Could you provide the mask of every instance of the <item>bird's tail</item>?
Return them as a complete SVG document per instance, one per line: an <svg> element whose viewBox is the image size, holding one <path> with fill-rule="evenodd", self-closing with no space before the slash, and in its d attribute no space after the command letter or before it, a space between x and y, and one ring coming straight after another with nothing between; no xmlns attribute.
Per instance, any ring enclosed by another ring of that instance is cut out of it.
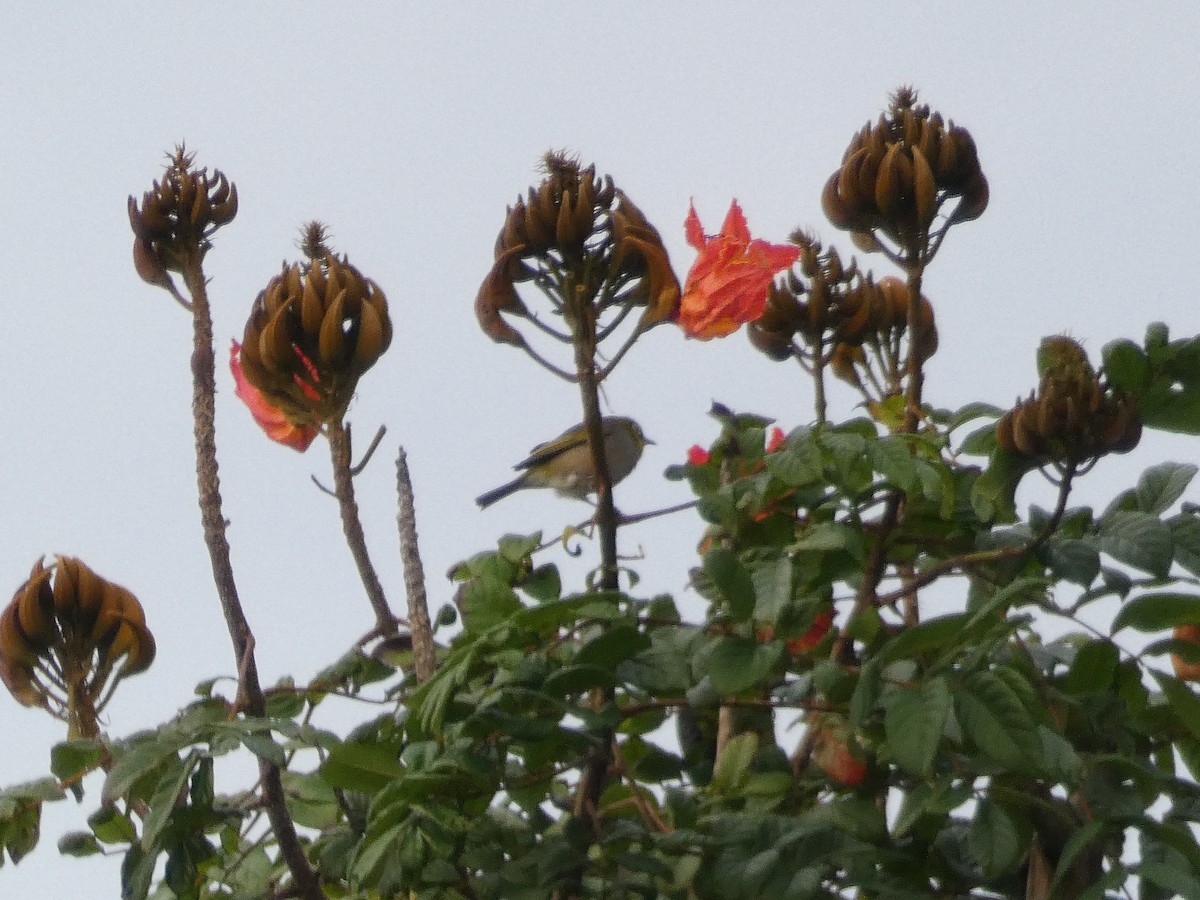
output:
<svg viewBox="0 0 1200 900"><path fill-rule="evenodd" d="M508 483L487 492L476 498L476 502L482 510L515 492L523 487L525 482L525 476L523 474Z"/></svg>

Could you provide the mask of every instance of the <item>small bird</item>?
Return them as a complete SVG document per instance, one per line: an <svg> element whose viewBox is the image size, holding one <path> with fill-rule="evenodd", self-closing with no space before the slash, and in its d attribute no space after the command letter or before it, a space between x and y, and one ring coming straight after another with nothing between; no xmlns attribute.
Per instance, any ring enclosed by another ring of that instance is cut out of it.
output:
<svg viewBox="0 0 1200 900"><path fill-rule="evenodd" d="M519 490L529 488L552 488L560 495L582 499L595 490L594 465L584 425L580 424L570 428L551 441L537 445L527 458L513 467L522 473L510 482L479 496L476 500L481 510ZM627 417L605 417L602 422L606 460L613 485L625 478L635 467L646 445L655 443L646 437L637 423Z"/></svg>

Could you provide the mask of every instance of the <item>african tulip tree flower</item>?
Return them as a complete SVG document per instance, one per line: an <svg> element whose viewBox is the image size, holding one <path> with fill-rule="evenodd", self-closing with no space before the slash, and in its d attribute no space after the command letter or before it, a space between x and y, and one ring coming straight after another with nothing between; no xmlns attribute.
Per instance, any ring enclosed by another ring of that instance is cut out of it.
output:
<svg viewBox="0 0 1200 900"><path fill-rule="evenodd" d="M799 247L772 244L751 238L745 217L738 203L734 199L719 235L706 236L692 204L685 225L687 242L700 252L687 277L676 320L687 336L703 340L730 335L743 324L758 319L765 309L769 285L776 274L792 265L800 255Z"/></svg>
<svg viewBox="0 0 1200 900"><path fill-rule="evenodd" d="M309 447L319 432L318 427L311 425L298 425L290 422L282 410L270 404L261 392L248 381L243 372L240 359L241 345L235 340L231 344L230 359L230 368L235 381L235 393L246 405L257 423L271 439L303 452Z"/></svg>

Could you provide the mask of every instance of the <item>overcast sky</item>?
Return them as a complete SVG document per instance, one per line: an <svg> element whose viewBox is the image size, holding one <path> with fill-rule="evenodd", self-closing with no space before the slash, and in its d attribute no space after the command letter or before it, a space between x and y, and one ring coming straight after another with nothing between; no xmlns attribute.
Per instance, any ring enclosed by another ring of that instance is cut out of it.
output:
<svg viewBox="0 0 1200 900"><path fill-rule="evenodd" d="M662 232L681 278L694 258L682 231L689 198L712 233L736 196L755 236L780 242L799 225L846 249L850 244L822 219L818 194L852 136L902 83L974 135L992 196L984 217L953 230L925 281L942 340L926 379L926 399L952 409L978 398L1005 405L1035 385L1034 351L1041 336L1068 331L1097 356L1105 343L1163 319L1178 337L1200 329L1195 270L1199 176L1200 10L1192 4L1154 4L1152 16L1126 4L680 4L632 2L494 4L105 4L9 4L0 20L0 342L5 426L0 436L0 590L16 589L39 554L70 553L139 595L159 644L154 669L123 684L107 713L114 737L168 719L200 680L235 671L201 539L195 495L190 413L190 320L176 304L134 276L125 203L161 174L164 153L181 140L238 184L242 210L207 257L220 360L282 258L295 259L298 226L315 217L329 224L336 247L387 292L397 335L388 354L363 379L350 414L361 447L381 423L388 438L357 484L370 546L395 606L403 603L394 527L394 460L399 443L408 450L432 606L449 599L446 568L507 532L558 531L587 508L527 492L480 514L472 498L503 480L529 447L580 419L577 392L479 333L471 307L507 205L534 180L546 149L567 148L611 174ZM302 681L341 652L372 623L332 503L308 477L329 478L324 440L304 455L268 442L236 399L225 366L219 366L218 441L234 562L266 685L288 672ZM786 429L812 419L811 390L799 369L755 354L741 333L719 343L685 342L675 327L660 327L635 348L606 386L612 411L637 417L656 443L616 498L627 513L688 498L659 473L717 430L705 413L712 401L777 417ZM117 897L117 860L60 860L54 842L97 805L98 780L84 803L49 807L38 852L0 874L2 896ZM701 525L686 515L623 535L649 591L683 592ZM41 776L63 726L0 695L0 786ZM1129 457L1102 462L1082 490L1098 504L1163 456L1194 461L1194 442L1154 438ZM884 259L859 260L886 275Z"/></svg>

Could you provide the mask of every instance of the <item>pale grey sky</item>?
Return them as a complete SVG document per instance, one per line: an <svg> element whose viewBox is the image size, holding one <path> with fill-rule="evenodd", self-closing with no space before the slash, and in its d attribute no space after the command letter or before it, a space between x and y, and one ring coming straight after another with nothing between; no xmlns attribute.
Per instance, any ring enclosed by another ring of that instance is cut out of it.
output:
<svg viewBox="0 0 1200 900"><path fill-rule="evenodd" d="M432 604L448 600L447 567L509 531L558 530L585 509L528 492L480 514L472 498L502 480L530 446L579 419L577 393L478 333L471 307L506 206L532 182L545 149L568 148L613 176L663 233L681 277L694 257L682 234L689 198L713 232L736 196L755 236L779 242L798 225L849 249L820 213L819 192L853 134L903 82L975 136L992 199L982 219L953 230L924 284L937 313L942 348L930 364L926 398L948 408L981 398L1004 405L1035 384L1033 352L1041 336L1068 330L1092 352L1161 318L1179 335L1197 332L1195 212L1199 200L1200 10L1192 4L1042 3L979 4L729 3L159 4L9 4L0 22L0 347L6 423L0 442L0 585L15 589L39 554L72 553L139 595L159 644L154 669L125 683L107 712L113 735L166 720L200 680L235 670L202 547L194 489L187 315L133 273L124 198L147 190L177 140L238 183L242 209L208 257L220 360L241 330L255 294L296 250L297 227L313 217L329 223L337 247L388 293L397 336L390 351L362 381L350 416L362 444L384 422L388 439L357 484L369 542L394 603L403 602L394 528L393 465L398 442L408 450ZM371 622L331 501L310 485L310 474L329 480L325 442L303 455L267 442L235 398L225 367L219 369L218 440L234 561L266 684L287 672L302 680L346 648ZM685 488L658 475L716 432L706 413L712 400L777 417L786 429L811 419L811 390L798 368L773 363L750 349L743 334L704 345L663 326L633 350L607 388L614 412L636 416L656 442L617 497L626 512L687 499ZM54 842L96 806L97 780L82 808L68 802L49 808L40 849L17 867L0 869L0 897L117 897L117 859L60 860ZM0 695L0 785L41 776L62 726ZM701 526L686 515L627 534L624 550L645 550L643 589L681 594ZM1194 441L1154 439L1130 457L1103 462L1083 489L1097 504L1162 456L1194 460ZM883 259L859 258L880 275L890 271Z"/></svg>

